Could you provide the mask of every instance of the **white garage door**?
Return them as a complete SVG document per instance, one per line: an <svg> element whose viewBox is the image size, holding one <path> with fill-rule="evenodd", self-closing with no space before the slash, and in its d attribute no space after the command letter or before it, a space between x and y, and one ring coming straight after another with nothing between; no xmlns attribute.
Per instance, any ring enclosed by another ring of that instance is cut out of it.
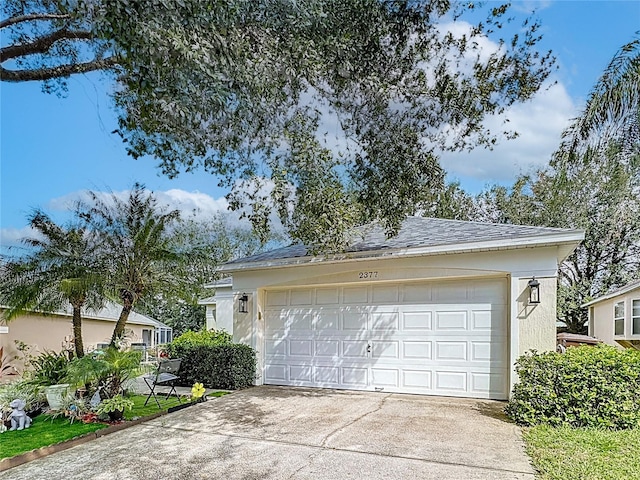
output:
<svg viewBox="0 0 640 480"><path fill-rule="evenodd" d="M482 281L385 284L354 286L303 288L266 291L265 308L265 355L264 384L322 387L502 399L508 398L506 390L508 370L506 307L506 279L495 279Z"/></svg>

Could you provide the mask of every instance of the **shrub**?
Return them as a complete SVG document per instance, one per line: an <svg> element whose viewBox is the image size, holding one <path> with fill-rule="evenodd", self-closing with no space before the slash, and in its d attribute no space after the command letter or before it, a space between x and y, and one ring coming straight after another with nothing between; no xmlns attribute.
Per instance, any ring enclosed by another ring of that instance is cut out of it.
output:
<svg viewBox="0 0 640 480"><path fill-rule="evenodd" d="M183 386L190 386L197 382L201 383L210 388L228 389L232 390L246 388L253 385L256 375L256 355L254 350L247 345L241 344L183 346L171 345L171 357L182 359L179 375L180 379L179 383Z"/></svg>
<svg viewBox="0 0 640 480"><path fill-rule="evenodd" d="M177 349L194 348L192 347L205 346L230 345L233 341L232 336L228 333L222 330L204 330L200 331L188 331L179 336L171 342L167 348L169 355L173 358L179 357L174 353Z"/></svg>
<svg viewBox="0 0 640 480"><path fill-rule="evenodd" d="M12 409L9 405L12 400L19 398L26 402L25 412L32 412L42 409L46 403L43 394L39 391L39 387L31 382L23 381L20 381L0 386L0 418L7 418Z"/></svg>
<svg viewBox="0 0 640 480"><path fill-rule="evenodd" d="M39 355L30 359L29 363L33 370L31 374L31 380L34 384L45 386L63 383L67 374L67 370L71 356L69 352L63 351L59 352L45 351Z"/></svg>
<svg viewBox="0 0 640 480"><path fill-rule="evenodd" d="M640 427L640 350L620 350L610 346L600 345L596 347L572 347L563 354L552 352L540 354L527 354L517 359L516 368L520 381L514 387L512 397L504 411L519 425L549 424L554 426L564 424L576 427L600 427L614 429Z"/></svg>

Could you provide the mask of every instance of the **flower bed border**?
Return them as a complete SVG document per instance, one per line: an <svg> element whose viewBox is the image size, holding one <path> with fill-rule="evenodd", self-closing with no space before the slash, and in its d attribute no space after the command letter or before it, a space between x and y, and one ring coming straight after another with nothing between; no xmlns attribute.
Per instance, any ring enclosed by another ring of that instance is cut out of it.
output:
<svg viewBox="0 0 640 480"><path fill-rule="evenodd" d="M196 404L196 401L179 406L179 408L174 407L134 420L130 420L101 429L94 432L87 433L55 444L42 447L11 457L0 460L0 472L5 471L43 457L95 440L99 438L125 429L157 418L168 414L180 409L189 407Z"/></svg>

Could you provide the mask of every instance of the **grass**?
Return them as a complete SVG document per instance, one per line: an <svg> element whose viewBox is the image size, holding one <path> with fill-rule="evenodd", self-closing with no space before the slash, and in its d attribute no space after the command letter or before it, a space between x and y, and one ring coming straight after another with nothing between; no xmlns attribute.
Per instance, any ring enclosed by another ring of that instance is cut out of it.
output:
<svg viewBox="0 0 640 480"><path fill-rule="evenodd" d="M524 438L529 454L541 480L611 480L640 478L640 429L614 431L591 428L551 427L543 425L524 429Z"/></svg>
<svg viewBox="0 0 640 480"><path fill-rule="evenodd" d="M34 449L55 444L88 433L107 427L108 425L97 423L93 423L85 424L77 421L70 425L68 420L61 418L53 419L46 415L41 415L34 418L30 428L19 431L10 431L0 434L0 459L7 458L27 452Z"/></svg>
<svg viewBox="0 0 640 480"><path fill-rule="evenodd" d="M19 431L8 431L0 435L0 459L7 458L27 452L31 450L55 444L88 433L105 428L109 424L99 423L91 423L85 424L77 420L72 424L65 418L52 418L46 415L41 415L34 418L30 428ZM129 397L134 403L133 409L125 412L125 420L149 416L175 406L188 404L189 399L182 399L182 403L175 397L170 397L166 401L164 396L158 395L160 409L152 397L146 406L144 406L147 395L133 395ZM220 397L228 392L213 392L207 397Z"/></svg>

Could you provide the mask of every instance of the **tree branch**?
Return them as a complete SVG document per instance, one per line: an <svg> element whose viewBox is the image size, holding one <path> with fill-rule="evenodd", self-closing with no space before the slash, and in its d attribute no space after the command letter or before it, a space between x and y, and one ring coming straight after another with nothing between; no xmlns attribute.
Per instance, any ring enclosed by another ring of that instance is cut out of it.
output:
<svg viewBox="0 0 640 480"><path fill-rule="evenodd" d="M10 82L33 81L44 81L56 78L64 78L73 74L90 72L91 71L108 69L118 64L116 57L110 57L103 59L95 60L83 63L62 65L54 67L29 70L10 70L0 67L0 80Z"/></svg>
<svg viewBox="0 0 640 480"><path fill-rule="evenodd" d="M62 29L53 32L34 41L34 42L16 45L11 45L0 49L0 63L10 59L33 54L46 53L54 43L60 40L87 40L93 37L92 32L83 30L77 31L70 31L66 29Z"/></svg>
<svg viewBox="0 0 640 480"><path fill-rule="evenodd" d="M4 20L0 21L0 29L13 25L20 23L31 21L46 20L58 20L67 19L71 17L67 14L51 14L40 13L34 14L22 15L11 17Z"/></svg>

